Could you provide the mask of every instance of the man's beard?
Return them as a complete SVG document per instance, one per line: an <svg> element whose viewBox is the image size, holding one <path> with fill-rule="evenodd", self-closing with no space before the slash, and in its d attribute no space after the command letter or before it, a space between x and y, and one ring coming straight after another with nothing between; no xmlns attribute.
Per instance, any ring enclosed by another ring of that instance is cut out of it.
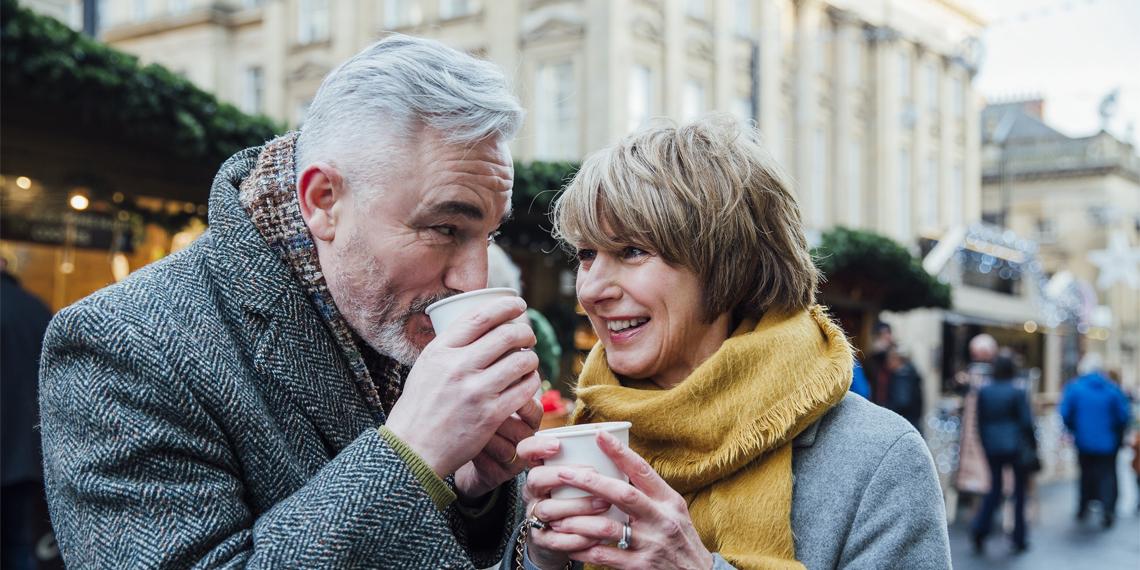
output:
<svg viewBox="0 0 1140 570"><path fill-rule="evenodd" d="M326 278L339 310L352 329L374 350L402 364L410 366L416 361L422 350L408 335L408 322L432 303L457 293L446 290L424 297L414 299L408 308L401 310L389 279L385 278L381 266L375 259L365 256L356 259L352 254L367 251L365 241L359 236L352 236L345 252L338 256L341 266L340 275L326 274ZM385 292L378 299L366 294L372 291Z"/></svg>

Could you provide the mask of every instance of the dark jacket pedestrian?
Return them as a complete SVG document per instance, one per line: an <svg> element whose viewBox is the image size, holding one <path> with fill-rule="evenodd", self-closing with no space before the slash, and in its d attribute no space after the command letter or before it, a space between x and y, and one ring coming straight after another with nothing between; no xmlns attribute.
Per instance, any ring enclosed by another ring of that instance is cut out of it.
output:
<svg viewBox="0 0 1140 570"><path fill-rule="evenodd" d="M0 553L3 568L23 569L35 567L34 544L50 530L44 496L37 396L38 369L43 338L52 312L37 298L22 288L16 278L6 271L0 271L0 409L2 448L1 462L3 515L0 531L2 542Z"/></svg>
<svg viewBox="0 0 1140 570"><path fill-rule="evenodd" d="M922 432L921 421L924 411L922 379L911 361L898 353L897 349L890 349L886 360L889 373L888 392L885 407L897 413Z"/></svg>
<svg viewBox="0 0 1140 570"><path fill-rule="evenodd" d="M1099 354L1089 353L1082 359L1079 368L1083 374L1070 382L1064 390L1059 410L1065 426L1072 435L1077 449L1080 469L1079 498L1076 519L1084 520L1093 501L1099 502L1103 513L1102 523L1106 528L1114 524L1118 486L1116 471L1116 455L1123 441L1124 433L1131 419L1131 411L1126 395L1103 373L1103 366Z"/></svg>
<svg viewBox="0 0 1140 570"><path fill-rule="evenodd" d="M990 472L990 489L972 525L975 550L982 550L985 538L990 534L995 512L1003 500L1003 472L1007 467L1014 473L1014 530L1012 540L1015 552L1027 549L1027 524L1025 516L1026 488L1033 469L1024 461L1026 449L1036 450L1037 445L1033 417L1026 392L1014 386L1015 366L1010 358L1002 356L996 359L993 366L992 382L979 390L977 397L977 425Z"/></svg>

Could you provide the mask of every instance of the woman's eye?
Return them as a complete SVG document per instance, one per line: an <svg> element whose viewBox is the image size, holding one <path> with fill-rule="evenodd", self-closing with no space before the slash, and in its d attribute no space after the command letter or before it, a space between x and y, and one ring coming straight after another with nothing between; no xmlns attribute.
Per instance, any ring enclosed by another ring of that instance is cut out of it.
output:
<svg viewBox="0 0 1140 570"><path fill-rule="evenodd" d="M647 252L641 249L636 247L631 246L623 249L622 254L623 258L634 258L643 256L648 254Z"/></svg>
<svg viewBox="0 0 1140 570"><path fill-rule="evenodd" d="M588 249L579 249L576 255L579 262L584 262L588 261L593 260L596 255L596 251Z"/></svg>
<svg viewBox="0 0 1140 570"><path fill-rule="evenodd" d="M501 233L500 231L495 231L490 234L489 234L487 239L488 243L495 243L498 237L500 237Z"/></svg>

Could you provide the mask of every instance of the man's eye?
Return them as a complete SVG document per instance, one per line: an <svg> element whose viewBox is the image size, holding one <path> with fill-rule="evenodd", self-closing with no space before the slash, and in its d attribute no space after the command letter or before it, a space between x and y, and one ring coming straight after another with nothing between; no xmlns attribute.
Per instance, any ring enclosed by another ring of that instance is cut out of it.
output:
<svg viewBox="0 0 1140 570"><path fill-rule="evenodd" d="M581 249L577 251L576 256L579 262L583 262L593 260L596 255L596 251L589 249Z"/></svg>
<svg viewBox="0 0 1140 570"><path fill-rule="evenodd" d="M456 228L453 226L442 225L444 226L433 226L431 229L445 236L454 236L456 232Z"/></svg>

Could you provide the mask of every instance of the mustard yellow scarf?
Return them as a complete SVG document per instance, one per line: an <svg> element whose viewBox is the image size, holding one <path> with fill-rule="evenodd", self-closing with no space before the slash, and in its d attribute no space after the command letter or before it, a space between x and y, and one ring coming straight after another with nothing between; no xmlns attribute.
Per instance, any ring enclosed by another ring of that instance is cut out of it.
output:
<svg viewBox="0 0 1140 570"><path fill-rule="evenodd" d="M632 421L630 443L688 503L692 520L705 546L739 568L804 568L796 559L790 520L792 495L792 439L845 397L852 377L852 350L844 335L819 305L792 315L767 315L758 323L749 320L741 324L713 355L674 388L665 391L644 380L619 380L607 365L603 347L596 345L586 360L577 388L578 402L571 422Z"/></svg>

